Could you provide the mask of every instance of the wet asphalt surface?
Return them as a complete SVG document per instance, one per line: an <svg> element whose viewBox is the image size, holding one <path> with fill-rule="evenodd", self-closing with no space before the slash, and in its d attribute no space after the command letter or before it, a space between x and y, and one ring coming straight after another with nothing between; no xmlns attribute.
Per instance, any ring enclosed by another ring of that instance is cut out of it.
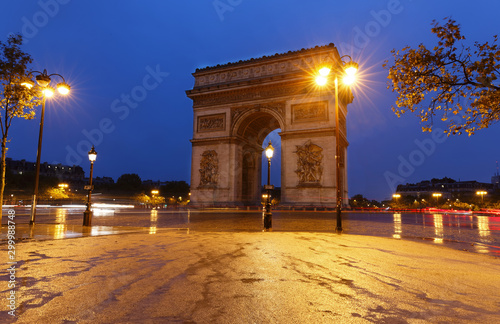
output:
<svg viewBox="0 0 500 324"><path fill-rule="evenodd" d="M82 228L83 208L38 208L34 227L29 227L30 208L16 208L17 237L21 239L56 239L137 232L155 233L165 229L174 229L201 232L259 232L263 230L263 216L260 210L233 210L229 209L207 210L185 210L124 208L120 209L95 209L91 229ZM460 250L500 256L500 217L441 213L430 214L412 213L372 213L342 212L343 233L350 234L386 237L397 239L422 241L430 244L443 245ZM279 232L335 232L336 220L336 213L331 211L277 211L272 212L272 230ZM7 228L3 225L1 234L6 234ZM7 223L5 210L2 224Z"/></svg>

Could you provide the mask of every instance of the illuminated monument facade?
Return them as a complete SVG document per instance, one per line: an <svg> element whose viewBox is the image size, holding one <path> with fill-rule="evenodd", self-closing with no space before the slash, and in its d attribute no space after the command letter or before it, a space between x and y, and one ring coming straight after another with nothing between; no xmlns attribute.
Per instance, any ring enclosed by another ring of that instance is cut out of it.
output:
<svg viewBox="0 0 500 324"><path fill-rule="evenodd" d="M221 65L196 70L193 74L195 81L193 89L186 91L188 97L193 100L194 120L192 146L191 199L192 205L207 206L231 206L260 204L263 142L266 136L275 129L280 129L281 143L281 204L293 206L315 206L334 207L336 203L335 153L336 149L335 126L335 99L333 86L319 88L314 82L314 76L320 65L332 57L341 61L335 45L330 45ZM341 169L343 176L343 198L347 197L346 155L348 143L346 137L346 108L353 98L349 88L340 87L339 97L340 117Z"/></svg>

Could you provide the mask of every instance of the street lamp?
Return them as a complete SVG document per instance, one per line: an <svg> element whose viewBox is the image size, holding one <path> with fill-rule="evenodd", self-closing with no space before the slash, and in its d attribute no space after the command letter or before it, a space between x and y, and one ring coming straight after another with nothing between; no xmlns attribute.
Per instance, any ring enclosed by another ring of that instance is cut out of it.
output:
<svg viewBox="0 0 500 324"><path fill-rule="evenodd" d="M481 196L481 203L485 202L484 201L484 195L488 194L487 193L487 191L477 191L476 194Z"/></svg>
<svg viewBox="0 0 500 324"><path fill-rule="evenodd" d="M342 225L341 211L342 207L342 186L341 163L340 127L339 122L339 106L338 83L338 77L343 76L343 83L347 85L354 83L355 79L355 75L358 69L358 64L352 61L352 58L348 55L344 55L337 60L330 58L331 61L337 62L335 71L333 71L335 76L334 80L335 90L335 125L336 147L336 185L337 189L336 202L336 219L337 217L336 229L337 233L343 232ZM318 70L319 75L316 78L316 83L320 86L325 86L328 82L328 77L333 69L333 64L329 65L325 65ZM348 62L341 61L345 57L349 58Z"/></svg>
<svg viewBox="0 0 500 324"><path fill-rule="evenodd" d="M93 168L94 160L95 162L97 156L97 152L95 150L93 145L91 149L88 153L88 156L91 163L90 172L89 183L90 184L83 189L88 189L88 199L86 211L84 211L83 227L84 226L91 226L92 216L92 211L90 210L91 206L91 195L93 188L92 184L93 174Z"/></svg>
<svg viewBox="0 0 500 324"><path fill-rule="evenodd" d="M436 198L436 207L438 204L439 197L443 196L442 195L441 193L433 193L432 196Z"/></svg>
<svg viewBox="0 0 500 324"><path fill-rule="evenodd" d="M271 158L273 157L274 149L271 144L270 140L268 145L265 150L265 154L268 160L268 166L267 185L264 186L264 188L267 192L267 197L265 206L264 217L264 226L265 230L268 230L272 228L272 223L271 200L271 192L274 188L274 186L270 184L270 176Z"/></svg>
<svg viewBox="0 0 500 324"><path fill-rule="evenodd" d="M398 203L398 199L402 196L401 195L396 193L391 196L396 200L396 203Z"/></svg>
<svg viewBox="0 0 500 324"><path fill-rule="evenodd" d="M41 91L43 96L39 134L36 165L35 185L32 199L31 212L30 225L35 224L36 210L39 183L40 163L42 144L42 140L44 121L44 117L46 98L51 98L54 94L54 89L50 86L51 80L51 76L59 76L63 82L58 83L57 86L58 92L63 95L67 95L70 91L70 86L66 82L63 76L59 74L52 74L48 75L46 69L42 72L36 71L30 72L27 79L22 82L22 85L28 88L32 88L35 84L29 77L30 75L37 74L35 78L37 84L41 87Z"/></svg>
<svg viewBox="0 0 500 324"><path fill-rule="evenodd" d="M59 183L61 184L58 184L58 187L62 190L64 190L68 188L69 187L68 184L63 183Z"/></svg>
<svg viewBox="0 0 500 324"><path fill-rule="evenodd" d="M151 191L152 197L152 207L155 208L155 195L159 194L159 190L155 190L157 189Z"/></svg>

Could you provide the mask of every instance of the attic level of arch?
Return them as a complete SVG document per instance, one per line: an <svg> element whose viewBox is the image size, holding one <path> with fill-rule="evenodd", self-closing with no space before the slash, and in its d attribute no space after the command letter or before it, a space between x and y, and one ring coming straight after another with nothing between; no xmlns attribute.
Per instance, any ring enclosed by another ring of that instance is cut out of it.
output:
<svg viewBox="0 0 500 324"><path fill-rule="evenodd" d="M227 84L195 88L191 90L186 91L187 96L193 100L193 109L202 108L220 105L242 103L250 101L273 99L283 97L305 95L313 92L318 96L332 94L334 90L333 85L319 88L313 83L310 77L303 78L298 80L292 79L292 80L282 77L280 81L272 80L273 81L262 79L249 81L237 82L238 86L231 84ZM353 97L352 93L348 87L339 86L339 99L342 105L347 105L353 101Z"/></svg>

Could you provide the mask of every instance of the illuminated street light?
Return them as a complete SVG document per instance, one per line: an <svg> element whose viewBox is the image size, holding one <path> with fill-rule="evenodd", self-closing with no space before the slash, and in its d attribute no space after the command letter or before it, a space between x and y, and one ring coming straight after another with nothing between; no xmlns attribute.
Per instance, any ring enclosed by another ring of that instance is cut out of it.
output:
<svg viewBox="0 0 500 324"><path fill-rule="evenodd" d="M151 191L152 197L152 202L151 200L152 206L154 209L155 207L155 195L158 195L159 194L159 190L154 189L154 190Z"/></svg>
<svg viewBox="0 0 500 324"><path fill-rule="evenodd" d="M483 204L484 199L484 195L487 195L487 191L477 191L476 194L481 196L481 201Z"/></svg>
<svg viewBox="0 0 500 324"><path fill-rule="evenodd" d="M267 192L267 194L264 215L264 226L265 230L268 230L272 228L272 223L271 200L271 192L274 188L274 186L270 184L270 177L271 157L272 159L274 153L274 149L271 144L270 140L268 145L265 150L265 154L268 160L268 170L267 185L264 186L264 188Z"/></svg>
<svg viewBox="0 0 500 324"><path fill-rule="evenodd" d="M396 203L398 203L398 201L401 196L401 195L396 193L391 196L396 200Z"/></svg>
<svg viewBox="0 0 500 324"><path fill-rule="evenodd" d="M331 62L339 63L334 65L338 67L334 72L335 74L334 80L335 90L335 125L336 147L336 178L337 182L336 187L337 187L336 218L337 218L336 229L337 233L341 233L343 231L342 226L341 209L342 211L342 177L340 169L341 163L340 159L341 155L339 117L339 106L338 83L339 76L343 78L343 83L347 85L354 83L355 79L355 75L358 69L358 64L352 61L352 57L345 55L337 59L329 58ZM315 80L319 86L325 86L328 82L328 77L333 69L333 64L331 65L323 65L318 71L318 75ZM344 62L341 60L345 57L349 58L349 62Z"/></svg>
<svg viewBox="0 0 500 324"><path fill-rule="evenodd" d="M91 195L93 188L92 182L93 176L93 165L95 161L97 156L97 152L95 150L93 145L91 149L88 153L89 161L91 162L90 173L89 181L89 185L84 187L84 189L88 190L88 199L86 211L84 211L84 215L83 226L91 226L92 219L91 202Z"/></svg>
<svg viewBox="0 0 500 324"><path fill-rule="evenodd" d="M52 74L48 75L46 69L42 72L36 71L31 72L25 80L20 84L31 89L35 84L30 77L33 73L37 74L35 78L38 85L41 89L43 95L40 125L39 134L37 156L36 164L35 185L32 199L31 212L30 225L35 224L36 210L39 183L40 163L42 140L44 121L44 117L46 98L51 98L54 94L54 89L50 85L52 76L58 76L64 81L56 85L60 94L67 95L70 91L70 86L66 82L63 76L59 74Z"/></svg>
<svg viewBox="0 0 500 324"><path fill-rule="evenodd" d="M439 198L443 195L440 193L433 193L432 196L436 198L436 205L438 205L438 202Z"/></svg>

